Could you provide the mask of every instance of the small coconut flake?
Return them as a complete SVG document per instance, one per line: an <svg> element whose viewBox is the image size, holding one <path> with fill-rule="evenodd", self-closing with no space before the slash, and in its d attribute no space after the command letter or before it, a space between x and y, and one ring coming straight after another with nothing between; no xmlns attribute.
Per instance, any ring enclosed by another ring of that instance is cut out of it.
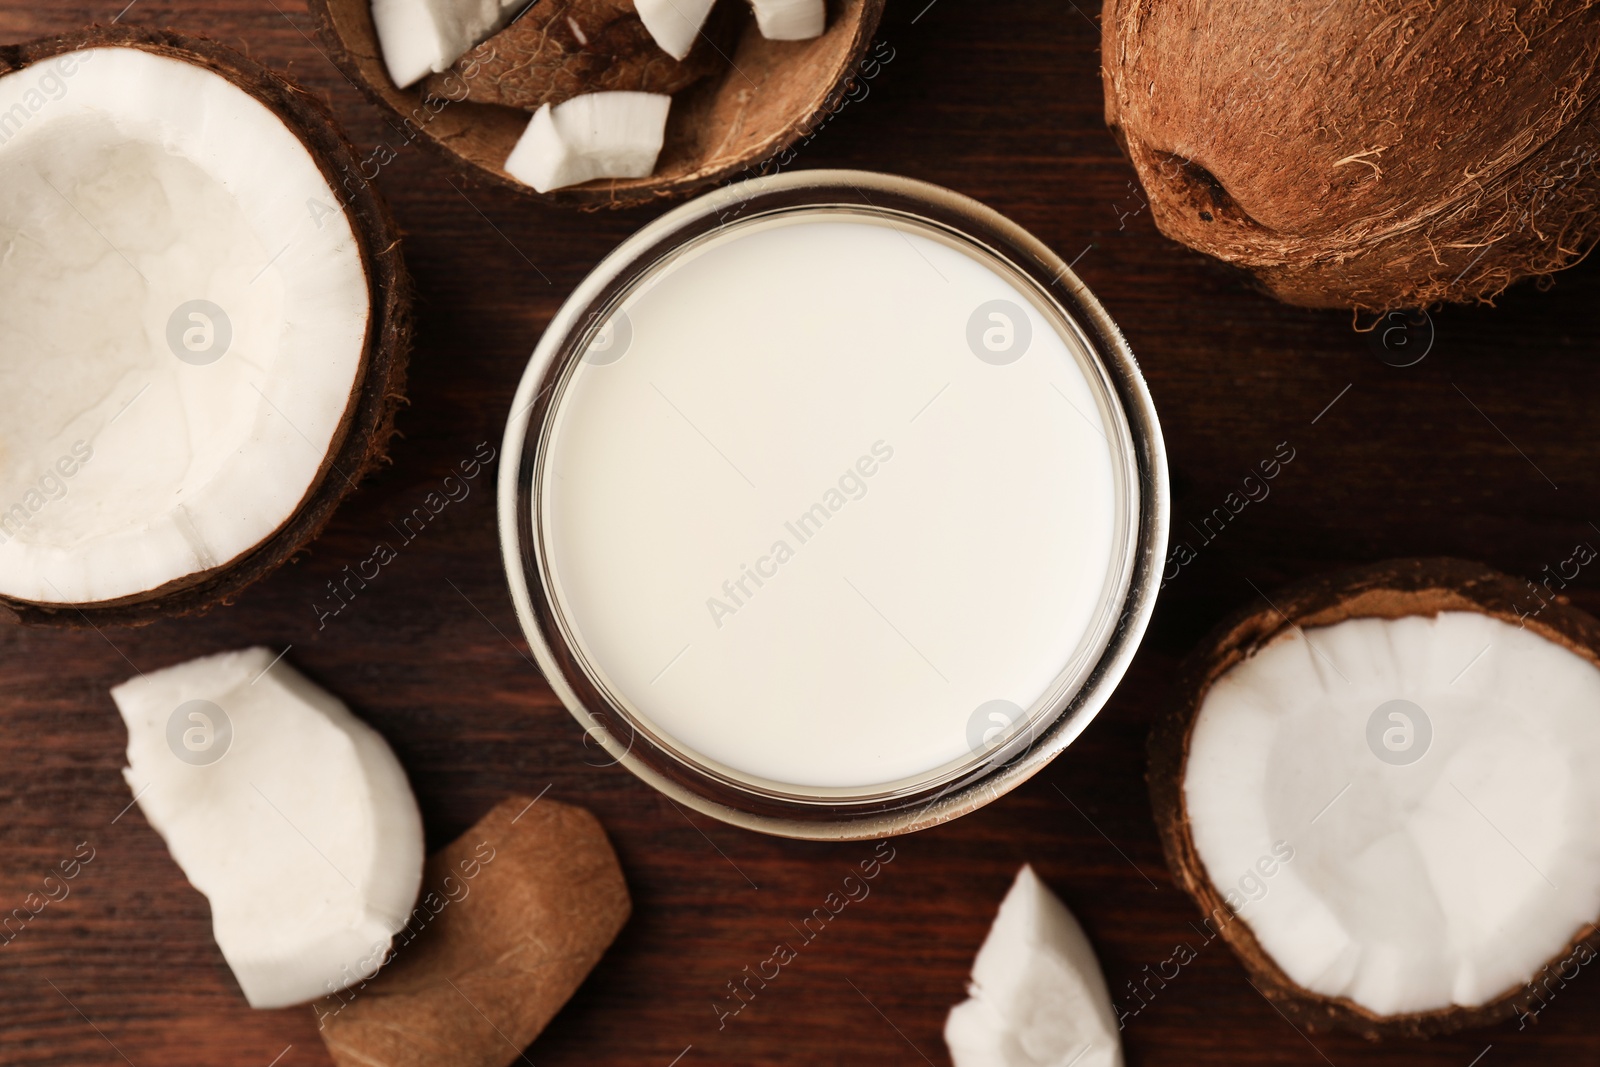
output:
<svg viewBox="0 0 1600 1067"><path fill-rule="evenodd" d="M372 18L384 60L390 76L399 88L408 87L429 74L445 70L472 48L503 27L528 5L531 0L372 0Z"/></svg>
<svg viewBox="0 0 1600 1067"><path fill-rule="evenodd" d="M663 94L618 91L585 94L553 107L547 103L538 110L505 163L506 172L542 193L599 178L636 178L650 175L662 148L671 97Z"/></svg>
<svg viewBox="0 0 1600 1067"><path fill-rule="evenodd" d="M968 1000L950 1010L944 1034L955 1067L1120 1067L1123 1061L1116 1023L1106 985L1092 947L1072 914L1038 878L1027 864L1018 873L974 962Z"/></svg>
<svg viewBox="0 0 1600 1067"><path fill-rule="evenodd" d="M424 863L421 818L404 772L383 738L351 714L344 704L306 679L269 649L254 648L201 658L137 677L110 691L129 733L125 777L144 814L190 881L210 902L214 937L252 1008L275 1008L309 1001L372 975L383 960L394 934L403 928L418 892Z"/></svg>
<svg viewBox="0 0 1600 1067"><path fill-rule="evenodd" d="M1181 787L1191 835L1207 876L1280 970L1303 991L1347 1000L1384 1018L1484 1005L1516 990L1600 916L1600 784L1600 669L1571 650L1528 629L1473 611L1445 611L1433 616L1359 618L1286 633L1219 677L1206 694L1193 725ZM1258 864L1276 848L1295 857L1262 878Z"/></svg>
<svg viewBox="0 0 1600 1067"><path fill-rule="evenodd" d="M826 28L826 10L824 0L751 0L760 33L768 39L789 41L810 39L820 36Z"/></svg>
<svg viewBox="0 0 1600 1067"><path fill-rule="evenodd" d="M714 0L636 0L636 9L645 26L661 48L676 59L682 60L689 54L714 4Z"/></svg>

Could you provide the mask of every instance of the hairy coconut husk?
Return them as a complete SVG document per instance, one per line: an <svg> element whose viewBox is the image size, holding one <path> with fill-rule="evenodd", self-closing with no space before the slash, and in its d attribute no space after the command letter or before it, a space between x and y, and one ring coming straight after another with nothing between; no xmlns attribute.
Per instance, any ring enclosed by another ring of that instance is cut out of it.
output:
<svg viewBox="0 0 1600 1067"><path fill-rule="evenodd" d="M1220 6L1169 0L1107 0L1103 15L1103 74L1107 121L1130 156L1159 229L1174 240L1251 271L1275 295L1291 304L1384 311L1450 301L1489 300L1521 277L1546 275L1581 260L1600 234L1600 73L1600 7L1587 0L1513 4L1504 0L1337 0L1307 5L1251 0Z"/></svg>
<svg viewBox="0 0 1600 1067"><path fill-rule="evenodd" d="M228 601L297 554L324 529L338 505L366 473L386 460L397 408L403 402L407 360L410 351L412 286L400 249L399 228L383 199L359 174L362 158L320 99L236 51L212 41L169 31L127 27L92 28L0 48L0 76L65 53L93 47L131 47L213 70L271 110L304 145L339 198L357 240L370 296L369 317L361 364L346 410L316 478L287 522L251 550L211 570L197 572L135 596L86 604L41 604L0 597L0 620L72 627L145 624L164 617L195 613Z"/></svg>
<svg viewBox="0 0 1600 1067"><path fill-rule="evenodd" d="M726 70L739 33L738 10L728 3L714 8L705 31L682 62L660 49L638 16L633 0L540 0L527 13L465 55L455 66L473 71L473 77L465 78L453 70L428 76L422 84L429 98L509 106L532 111L547 103L555 105L576 96L599 91L630 91L672 94L715 72Z"/></svg>
<svg viewBox="0 0 1600 1067"><path fill-rule="evenodd" d="M1193 726L1210 687L1228 670L1294 628L1330 626L1356 617L1389 619L1461 611L1478 612L1529 630L1564 647L1600 667L1600 621L1558 598L1545 601L1534 594L1532 585L1479 564L1446 558L1394 560L1314 578L1271 594L1270 604L1251 604L1218 625L1181 667L1177 695L1156 723L1149 738L1147 778L1156 824L1169 868L1238 957L1256 988L1295 1024L1309 1030L1347 1029L1371 1038L1428 1036L1491 1024L1514 1017L1526 987L1519 984L1485 1005L1381 1016L1348 999L1315 993L1295 984L1263 949L1246 921L1236 921L1221 892L1209 878L1193 840L1182 787ZM1563 960L1598 930L1594 923L1579 932L1549 963Z"/></svg>
<svg viewBox="0 0 1600 1067"><path fill-rule="evenodd" d="M761 36L749 7L740 0L722 0L741 17L728 69L675 93L655 173L643 178L600 179L542 194L505 172L504 163L529 123L525 109L429 97L420 86L398 89L387 74L371 16L371 0L307 0L328 55L348 77L396 121L391 149L415 142L426 145L471 180L544 201L590 209L630 207L695 193L721 182L756 176L787 164L784 153L843 107L873 75L879 61L864 57L882 15L885 0L827 0L827 31L807 41L771 41Z"/></svg>

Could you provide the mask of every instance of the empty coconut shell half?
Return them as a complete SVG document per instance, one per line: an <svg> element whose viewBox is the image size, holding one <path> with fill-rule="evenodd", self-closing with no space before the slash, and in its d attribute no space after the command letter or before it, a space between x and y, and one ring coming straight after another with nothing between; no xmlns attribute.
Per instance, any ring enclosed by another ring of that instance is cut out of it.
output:
<svg viewBox="0 0 1600 1067"><path fill-rule="evenodd" d="M784 152L841 108L863 78L863 59L882 15L884 0L828 0L825 32L809 40L772 40L763 36L745 0L720 0L694 49L679 64L651 44L648 55L626 54L648 38L619 24L634 17L611 3L574 5L572 29L566 16L553 18L555 0L539 0L507 27L461 57L452 68L405 88L397 86L385 63L372 16L372 0L308 0L322 39L333 62L392 117L391 151L418 142L439 153L468 179L547 201L587 208L638 206L665 197L684 197L715 184L772 170ZM529 125L533 107L589 93L620 90L673 94L662 146L651 175L635 178L602 178L542 193L510 175L504 165ZM596 20L586 28L577 24L577 13ZM525 101L521 107L506 106L510 99Z"/></svg>
<svg viewBox="0 0 1600 1067"><path fill-rule="evenodd" d="M320 102L269 70L216 43L162 31L99 28L0 49L0 558L0 613L28 623L140 623L222 602L284 562L320 531L341 499L383 454L403 387L409 339L409 287L393 219L374 191L358 177L359 158Z"/></svg>
<svg viewBox="0 0 1600 1067"><path fill-rule="evenodd" d="M1382 311L1492 298L1520 278L1546 276L1581 259L1600 236L1600 76L1600 9L1585 0L1524 4L1447 0L1412 6L1336 0L1311 5L1249 0L1214 7L1181 0L1108 0L1101 17L1106 120L1133 162L1157 227L1170 238L1253 273L1273 294L1291 304Z"/></svg>
<svg viewBox="0 0 1600 1067"><path fill-rule="evenodd" d="M1564 602L1558 590L1596 552L1584 544L1539 586L1457 559L1400 560L1321 578L1273 594L1222 624L1185 664L1178 698L1151 734L1148 784L1168 866L1205 914L1203 935L1228 942L1259 991L1301 1028L1354 1030L1369 1037L1430 1035L1539 1013L1548 978L1594 956L1588 943L1600 914L1600 687L1600 622Z"/></svg>

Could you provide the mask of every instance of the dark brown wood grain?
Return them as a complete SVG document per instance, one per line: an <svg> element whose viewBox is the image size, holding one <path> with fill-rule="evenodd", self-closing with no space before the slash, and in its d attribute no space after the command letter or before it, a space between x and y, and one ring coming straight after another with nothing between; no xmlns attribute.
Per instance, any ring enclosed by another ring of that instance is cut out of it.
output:
<svg viewBox="0 0 1600 1067"><path fill-rule="evenodd" d="M106 689L135 672L250 643L273 644L385 733L412 778L434 848L453 838L513 790L587 806L601 818L628 874L635 915L591 978L526 1055L536 1065L946 1064L940 1027L1016 866L1030 861L1084 922L1125 1020L1130 1065L1443 1065L1484 1067L1593 1061L1600 1049L1600 975L1585 969L1549 999L1536 1024L1376 1046L1350 1035L1302 1036L1256 993L1223 944L1202 945L1196 908L1166 874L1144 787L1144 740L1180 659L1217 620L1275 586L1323 571L1388 557L1451 554L1531 578L1600 540L1595 408L1600 395L1600 266L1563 273L1548 292L1517 286L1496 307L1439 310L1412 336L1413 353L1431 330L1432 350L1414 367L1388 366L1346 314L1289 308L1256 293L1230 271L1159 237L1103 122L1095 6L1030 0L896 0L879 31L893 60L798 154L794 167L851 166L897 171L973 195L1016 219L1067 257L1129 335L1161 412L1175 483L1175 533L1194 553L1167 584L1143 648L1119 694L1067 754L1017 792L956 823L899 840L867 899L849 906L735 1017L717 1022L727 984L765 959L873 847L766 839L684 813L590 748L528 661L499 569L490 470L405 545L390 526L485 440L497 448L514 385L544 324L587 268L659 209L583 214L464 184L399 135L318 51L303 2L281 0L136 0L121 21L209 34L326 96L358 147L396 149L376 181L398 216L418 294L416 347L392 461L346 502L311 552L208 615L132 630L0 631L0 912L16 907L82 841L95 850L64 901L50 904L0 951L0 1064L114 1065L328 1067L311 1009L248 1010L210 936L208 912L135 807L120 776L125 736ZM5 44L115 18L125 2L2 0L0 38ZM1294 452L1267 496L1203 535L1204 518L1284 441ZM328 586L385 539L400 553L343 611L317 624ZM1583 571L1567 591L1581 608L1600 613L1600 574ZM1166 983L1150 977L1182 942L1199 955Z"/></svg>

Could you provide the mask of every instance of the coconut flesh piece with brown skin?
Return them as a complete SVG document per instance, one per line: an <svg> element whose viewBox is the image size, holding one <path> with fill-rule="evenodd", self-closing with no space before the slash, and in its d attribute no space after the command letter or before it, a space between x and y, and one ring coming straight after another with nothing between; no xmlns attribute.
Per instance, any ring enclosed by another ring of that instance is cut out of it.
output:
<svg viewBox="0 0 1600 1067"><path fill-rule="evenodd" d="M1304 5L1258 0L1215 6L1179 0L1108 0L1102 15L1106 120L1132 161L1158 229L1175 240L1252 272L1274 295L1292 304L1382 310L1491 298L1519 278L1545 275L1579 261L1600 233L1600 73L1600 7L1578 0L1529 5L1497 0L1443 0L1411 10L1350 0Z"/></svg>
<svg viewBox="0 0 1600 1067"><path fill-rule="evenodd" d="M1508 578L1454 561L1407 561L1273 596L1274 605L1232 624L1190 671L1200 699L1159 727L1152 741L1151 793L1170 861L1267 994L1306 1026L1336 1024L1376 1034L1441 1032L1509 1016L1530 979L1593 930L1600 908L1600 783L1591 770L1600 760L1600 623L1557 602L1524 619L1539 603Z"/></svg>
<svg viewBox="0 0 1600 1067"><path fill-rule="evenodd" d="M468 51L506 25L534 0L372 0L372 19L388 73L398 87L406 88L430 74L446 70Z"/></svg>
<svg viewBox="0 0 1600 1067"><path fill-rule="evenodd" d="M642 22L660 47L679 61L689 56L716 0L635 0L635 7Z"/></svg>
<svg viewBox="0 0 1600 1067"><path fill-rule="evenodd" d="M661 94L616 91L585 94L553 107L548 104L539 109L504 165L507 173L542 192L601 178L644 177L651 173L662 148L671 97Z"/></svg>
<svg viewBox="0 0 1600 1067"><path fill-rule="evenodd" d="M639 15L661 48L678 59L687 57L716 0L635 0ZM759 30L764 37L774 40L804 40L820 36L826 27L826 6L823 0L748 0L755 13Z"/></svg>
<svg viewBox="0 0 1600 1067"><path fill-rule="evenodd" d="M0 78L0 445L0 596L37 605L82 605L146 596L224 569L286 526L325 475L330 454L341 444L361 386L371 316L368 280L352 223L306 143L273 110L214 70L155 51L161 45L93 48L44 59Z"/></svg>
<svg viewBox="0 0 1600 1067"><path fill-rule="evenodd" d="M759 30L765 38L776 40L806 40L822 35L826 25L826 9L824 0L749 0L756 16Z"/></svg>
<svg viewBox="0 0 1600 1067"><path fill-rule="evenodd" d="M591 92L636 91L669 95L726 66L724 55L732 52L736 41L725 33L722 48L703 36L681 62L660 49L638 16L632 0L540 0L527 13L464 56L461 66L472 69L472 78L462 78L450 73L431 75L424 84L425 92L436 98L497 104L532 110Z"/></svg>

